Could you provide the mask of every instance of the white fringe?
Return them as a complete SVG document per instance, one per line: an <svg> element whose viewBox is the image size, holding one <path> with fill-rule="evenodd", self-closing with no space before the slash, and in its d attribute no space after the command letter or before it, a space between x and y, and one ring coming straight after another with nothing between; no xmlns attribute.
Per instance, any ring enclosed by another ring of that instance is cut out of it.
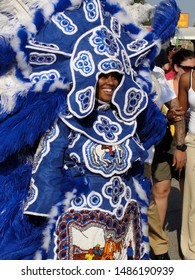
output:
<svg viewBox="0 0 195 280"><path fill-rule="evenodd" d="M50 213L50 219L48 225L43 232L43 244L41 248L35 253L35 255L34 259L37 260L41 260L42 258L41 249L46 250L44 251L48 252L52 236L51 235L51 231L56 225L57 221L62 214L65 213L68 208L69 206L70 208L70 202L76 195L76 190L75 188L72 192L68 192L65 197L64 201L63 201L52 207L52 209ZM63 205L63 213L59 213L59 209L58 208ZM55 237L55 232L54 235Z"/></svg>
<svg viewBox="0 0 195 280"><path fill-rule="evenodd" d="M0 31L2 35L12 37L13 35L21 24L25 24L24 25L28 22L32 21L33 14L35 10L35 9L38 5L38 0L1 0L0 7L0 25L1 31Z"/></svg>
<svg viewBox="0 0 195 280"><path fill-rule="evenodd" d="M147 3L143 4L138 3L134 3L134 0L122 0L124 1L118 0L107 0L107 2L111 4L115 4L119 5L123 10L124 8L124 12L121 11L119 12L115 15L121 24L127 24L132 23L141 27L143 27L143 23L149 20L149 17L152 12L153 12L154 8L155 7Z"/></svg>
<svg viewBox="0 0 195 280"><path fill-rule="evenodd" d="M15 76L15 69L14 71L13 69L4 76L0 77L0 90L1 108L2 106L1 111L0 113L7 112L5 113L10 113L14 108L15 107L15 103L19 93L21 94L25 94L29 89L31 85L30 83L24 83L20 80L18 80Z"/></svg>

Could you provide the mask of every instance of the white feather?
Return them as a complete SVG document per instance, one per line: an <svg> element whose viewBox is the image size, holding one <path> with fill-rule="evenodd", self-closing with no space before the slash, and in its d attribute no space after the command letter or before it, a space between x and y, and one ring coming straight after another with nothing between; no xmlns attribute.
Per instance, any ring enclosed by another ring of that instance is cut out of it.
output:
<svg viewBox="0 0 195 280"><path fill-rule="evenodd" d="M37 6L37 0L1 0L0 9L0 18L1 34L9 36L12 36L21 24L24 24L31 21L33 14L34 11Z"/></svg>
<svg viewBox="0 0 195 280"><path fill-rule="evenodd" d="M42 249L43 249L47 252L49 248L51 240L51 229L56 226L55 225L58 219L60 218L61 214L65 213L70 206L70 202L76 195L76 190L75 188L72 192L68 192L64 200L56 205L57 206L52 207L52 209L50 213L50 219L48 225L44 231L43 234L43 240ZM35 255L35 260L42 259L40 251L38 250ZM62 206L63 206L63 213L59 213L59 207Z"/></svg>
<svg viewBox="0 0 195 280"><path fill-rule="evenodd" d="M31 85L27 83L23 83L21 80L17 79L13 72L16 70L12 70L9 72L4 76L0 77L0 87L1 107L2 107L0 113L7 112L5 113L10 113L14 108L16 99L19 93L22 94L26 94L24 93L28 92L29 88Z"/></svg>

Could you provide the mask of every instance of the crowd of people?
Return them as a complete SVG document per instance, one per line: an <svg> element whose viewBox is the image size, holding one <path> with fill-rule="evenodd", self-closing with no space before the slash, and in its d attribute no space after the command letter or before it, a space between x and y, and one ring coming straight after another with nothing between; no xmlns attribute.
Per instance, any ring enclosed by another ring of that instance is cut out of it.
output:
<svg viewBox="0 0 195 280"><path fill-rule="evenodd" d="M165 0L156 7L151 31L136 26L115 1L97 0L92 1L84 0L76 1L48 0L49 5L34 5L34 13L28 24L19 26L16 34L0 37L2 49L0 73L1 77L0 124L0 259L14 259L96 260L170 260L168 239L164 230L165 221L172 178L177 178L180 182L183 199L183 211L181 243L184 259L195 259L195 238L193 234L193 168L193 144L195 131L193 97L195 86L195 57L193 51L177 49L168 61L161 45L174 35L180 12L175 0ZM188 130L185 125L189 121Z"/></svg>
<svg viewBox="0 0 195 280"><path fill-rule="evenodd" d="M188 72L195 67L195 55L193 51L188 49L179 48L173 51L169 61L165 51L159 54L164 56L163 61L164 64L159 65L159 58L158 60L158 64L162 70L165 63L166 67L169 62L168 70L160 73L166 77L166 82L170 88L165 90L170 93L169 94L170 101L163 103L167 106L161 106L163 112L167 115L169 122L174 123L174 129L169 126L168 130L172 131L172 136L169 131L169 138L168 136L158 145L156 147L152 165L153 193L154 199L153 203L156 203L160 222L160 226L151 226L150 228L149 234L151 241L151 245L157 259L169 259L168 248L168 238L163 230L165 224L165 220L168 204L168 199L171 188L172 178L178 179L182 198L183 196L185 174L186 156L186 145L184 140L187 128L188 116L186 116L186 108L183 108L179 102L178 96L180 76L186 72ZM181 117L185 112L186 120L178 122L178 117L172 122L169 116L170 112L170 108L177 108L177 113L181 114ZM150 221L150 216L153 223L158 219L154 219L154 215L149 207L149 223ZM181 161L178 167L176 161ZM154 204L150 208L155 209ZM165 98L166 93L162 94ZM169 73L169 72L171 72L171 77ZM180 128L177 128L178 124ZM156 232L158 228L160 230ZM168 53L169 47L167 51Z"/></svg>

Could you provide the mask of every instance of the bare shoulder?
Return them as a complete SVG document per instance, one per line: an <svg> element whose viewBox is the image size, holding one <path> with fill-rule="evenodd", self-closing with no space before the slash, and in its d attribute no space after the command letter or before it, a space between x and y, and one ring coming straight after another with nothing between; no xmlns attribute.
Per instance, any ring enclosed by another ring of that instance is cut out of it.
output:
<svg viewBox="0 0 195 280"><path fill-rule="evenodd" d="M190 84L190 77L191 73L189 72L185 72L187 73L183 73L180 78L179 83L180 88L181 86L185 88L189 88ZM195 80L195 76L194 74L194 78Z"/></svg>
<svg viewBox="0 0 195 280"><path fill-rule="evenodd" d="M180 78L181 82L186 82L186 83L190 81L190 78L191 72L186 72L182 74Z"/></svg>

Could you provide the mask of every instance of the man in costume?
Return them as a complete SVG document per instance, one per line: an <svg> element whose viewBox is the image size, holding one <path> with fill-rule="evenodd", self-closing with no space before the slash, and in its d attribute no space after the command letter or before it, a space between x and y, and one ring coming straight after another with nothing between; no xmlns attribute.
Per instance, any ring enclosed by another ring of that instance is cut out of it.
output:
<svg viewBox="0 0 195 280"><path fill-rule="evenodd" d="M47 0L37 5L31 22L18 28L18 32L9 38L1 37L4 54L10 54L4 57L4 70L0 72L9 80L4 85L4 90L1 96L0 137L0 159L1 211L0 226L1 232L0 259L85 259L85 255L98 243L103 249L106 245L107 236L111 235L116 248L114 255L114 259L127 259L126 249L131 239L135 259L149 259L147 214L150 198L151 183L143 176L143 166L149 148L160 141L165 132L165 119L151 99L152 93L151 71L154 59L160 48L160 43L172 36L179 17L179 10L174 0L164 1L157 10L153 30L149 32L134 25L121 8L112 1L100 0L67 1L63 0ZM12 80L7 77L8 70L12 72ZM107 99L102 98L101 92L111 97ZM10 91L11 85L15 90Z"/></svg>

